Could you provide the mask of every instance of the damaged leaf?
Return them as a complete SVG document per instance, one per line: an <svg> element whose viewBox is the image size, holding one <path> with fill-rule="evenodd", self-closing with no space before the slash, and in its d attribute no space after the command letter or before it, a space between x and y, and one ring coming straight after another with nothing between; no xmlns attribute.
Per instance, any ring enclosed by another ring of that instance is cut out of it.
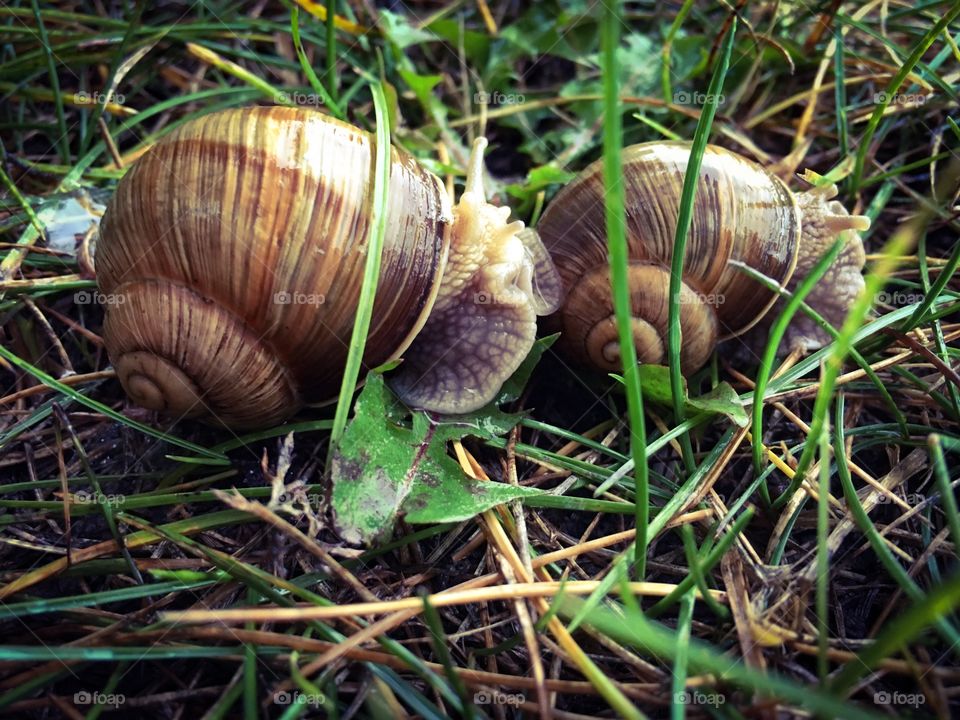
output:
<svg viewBox="0 0 960 720"><path fill-rule="evenodd" d="M467 436L491 437L506 433L519 419L494 409L456 418L446 418L440 424L423 412L413 412L411 427L399 423L401 404L387 387L381 375L371 373L356 403L355 414L332 458L332 501L337 529L346 542L372 544L389 536L397 520L402 517L413 523L436 523L464 520L496 505L518 498L544 494L540 490L469 479L447 452L447 442Z"/></svg>

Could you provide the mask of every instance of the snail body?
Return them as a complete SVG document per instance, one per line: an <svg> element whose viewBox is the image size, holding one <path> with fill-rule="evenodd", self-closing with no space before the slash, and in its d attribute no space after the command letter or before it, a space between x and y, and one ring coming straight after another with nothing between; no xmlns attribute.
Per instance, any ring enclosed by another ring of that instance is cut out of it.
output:
<svg viewBox="0 0 960 720"><path fill-rule="evenodd" d="M777 300L777 295L741 270L744 264L791 290L832 244L838 233L867 229L869 219L851 215L835 200L836 186L818 187L796 194L767 169L731 151L709 144L703 157L686 248L679 303L682 344L680 351L681 368L686 375L705 365L717 342L743 333L761 320ZM607 252L602 165L597 161L556 194L536 228L556 267L566 299L556 318L561 334L557 347L578 362L608 372L622 370L617 328L613 308ZM690 153L689 142L653 142L630 146L622 152L633 332L639 362L665 364L667 360L667 329L670 270L682 187ZM864 285L860 272L865 260L861 241L855 232L849 232L842 254L807 302L834 324L843 319L849 304ZM812 323L800 322L791 327L790 344L811 347L827 342L822 329Z"/></svg>
<svg viewBox="0 0 960 720"><path fill-rule="evenodd" d="M255 107L216 112L186 123L152 147L121 180L103 218L95 263L99 288L117 299L105 309L104 342L122 385L135 403L176 416L210 416L230 427L265 426L286 418L304 404L331 398L339 388L361 288L372 209L374 140L370 134L316 112L297 108ZM439 179L402 151L392 147L386 238L363 364L370 368L403 357L391 385L408 404L443 413L469 412L489 402L526 355L535 338L536 314L554 310L558 303L556 276L535 234L522 234L523 223L509 221L509 210L486 203L481 184L483 142L476 143L471 158L466 190L454 206ZM477 302L485 296L498 302Z"/></svg>

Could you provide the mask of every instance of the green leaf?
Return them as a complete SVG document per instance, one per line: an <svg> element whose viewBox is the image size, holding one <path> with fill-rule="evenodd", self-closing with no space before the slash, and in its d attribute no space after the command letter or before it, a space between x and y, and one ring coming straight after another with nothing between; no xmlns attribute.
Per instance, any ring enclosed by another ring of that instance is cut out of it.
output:
<svg viewBox="0 0 960 720"><path fill-rule="evenodd" d="M460 479L450 474L441 477L441 484L428 488L422 483L414 487L405 506L407 511L406 520L411 523L421 523L426 524L462 521L470 518L488 509L515 499L527 497L540 497L546 493L538 489L510 485L498 482L478 481L461 474ZM459 469L458 465L444 454L441 458L453 468Z"/></svg>
<svg viewBox="0 0 960 720"><path fill-rule="evenodd" d="M690 397L685 378L682 385L684 406L691 414L704 412L727 415L738 427L745 427L749 422L743 403L736 391L727 382L722 382L709 392L694 398ZM672 406L672 394L668 367L654 364L641 364L640 369L640 377L644 400L667 407ZM623 378L616 374L610 374L622 384Z"/></svg>
<svg viewBox="0 0 960 720"><path fill-rule="evenodd" d="M400 69L400 75L423 105L428 105L437 102L432 94L433 89L442 81L442 75L421 75L414 72Z"/></svg>
<svg viewBox="0 0 960 720"><path fill-rule="evenodd" d="M508 431L519 419L497 411L437 423L425 412L413 412L412 428L399 424L396 419L402 406L385 384L382 376L371 373L357 401L355 414L334 454L331 467L333 483L332 502L338 531L347 542L371 544L387 538L400 517L412 523L438 523L464 520L496 505L518 498L543 495L540 490L469 479L447 452L447 441L469 435L487 436Z"/></svg>
<svg viewBox="0 0 960 720"><path fill-rule="evenodd" d="M497 408L495 402L469 415L449 416L444 416L443 423L437 426L436 436L444 442L459 439L470 436L488 440L505 435L524 418L524 413L506 413Z"/></svg>
<svg viewBox="0 0 960 720"><path fill-rule="evenodd" d="M434 121L438 124L447 117L447 107L434 95L433 90L442 80L442 75L421 75L411 70L400 68L399 74L424 108L427 109Z"/></svg>
<svg viewBox="0 0 960 720"><path fill-rule="evenodd" d="M709 392L696 398L687 397L685 403L688 411L692 408L696 410L725 415L740 427L746 427L749 422L746 412L737 392L727 382L721 382Z"/></svg>
<svg viewBox="0 0 960 720"><path fill-rule="evenodd" d="M411 23L406 16L393 13L387 10L381 10L378 14L378 25L385 38L399 50L403 50L408 47L428 43L436 42L440 39L433 33L422 29Z"/></svg>
<svg viewBox="0 0 960 720"><path fill-rule="evenodd" d="M541 191L554 185L562 186L572 180L576 174L550 164L537 167L530 170L524 183L512 183L505 186L505 191L512 196L522 199L526 199L535 195Z"/></svg>
<svg viewBox="0 0 960 720"><path fill-rule="evenodd" d="M481 65L487 54L490 47L491 39L486 33L468 30L459 19L440 19L430 23L427 29L435 34L434 41L441 40L446 42L449 47L457 47L462 45L466 57L473 59L477 66Z"/></svg>

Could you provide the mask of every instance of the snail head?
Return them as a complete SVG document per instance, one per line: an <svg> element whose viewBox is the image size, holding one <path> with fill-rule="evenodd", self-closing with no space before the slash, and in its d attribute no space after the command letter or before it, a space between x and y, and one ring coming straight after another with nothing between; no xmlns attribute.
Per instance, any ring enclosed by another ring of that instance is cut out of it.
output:
<svg viewBox="0 0 960 720"><path fill-rule="evenodd" d="M870 228L870 219L862 215L851 215L835 198L838 192L835 184L826 184L795 194L801 220L801 235L796 269L787 288L792 291L806 277L824 254L828 252L838 236L843 235L844 244L838 257L804 301L837 329L842 324L850 307L864 287L862 268L865 262L865 252L859 233ZM830 342L831 337L809 317L799 314L791 322L785 340L789 348L816 349Z"/></svg>
<svg viewBox="0 0 960 720"><path fill-rule="evenodd" d="M437 296L426 323L403 356L404 361L391 380L394 391L409 405L447 414L469 413L492 401L506 379L518 368L535 341L536 317L556 311L561 299L561 281L537 233L519 221L509 221L510 209L488 203L483 187L483 153L488 141L479 137L473 144L464 191L453 210L449 253Z"/></svg>

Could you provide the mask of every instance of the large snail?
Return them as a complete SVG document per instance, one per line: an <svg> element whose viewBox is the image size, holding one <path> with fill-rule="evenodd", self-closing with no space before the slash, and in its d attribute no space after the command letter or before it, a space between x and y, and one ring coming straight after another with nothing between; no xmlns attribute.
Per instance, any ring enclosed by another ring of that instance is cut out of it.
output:
<svg viewBox="0 0 960 720"><path fill-rule="evenodd" d="M732 261L739 261L792 290L833 243L839 232L868 229L869 218L849 214L833 197L838 193L834 185L819 186L794 195L782 181L759 165L721 147L707 146L698 180L693 216L684 258L684 271L679 299L682 342L679 361L686 375L706 363L717 341L741 334L760 320L778 297ZM606 371L622 370L607 258L602 167L597 161L557 194L536 227L560 274L566 298L558 316L561 336L557 347L579 362ZM639 362L666 364L669 275L683 181L691 146L681 142L651 142L625 148L623 156L633 333ZM841 254L806 301L836 327L842 321L851 302L863 287L864 248L856 232L848 232ZM830 339L821 328L804 316L793 321L786 341L792 346L818 347Z"/></svg>
<svg viewBox="0 0 960 720"><path fill-rule="evenodd" d="M341 379L361 286L372 207L374 141L369 134L313 111L273 106L220 111L185 123L150 149L120 182L103 219L96 257L97 283L110 298L104 324L104 342L123 387L136 403L178 417L208 415L233 428L269 425L290 416L304 403L333 397ZM523 222L508 222L509 210L486 203L481 183L483 142L475 143L464 193L453 208L440 180L396 148L392 149L387 234L364 360L368 368L402 356L404 362L392 376L392 388L410 405L444 413L467 413L489 402L526 355L535 339L536 315L554 311L559 301L557 277L535 233L521 233Z"/></svg>
<svg viewBox="0 0 960 720"><path fill-rule="evenodd" d="M120 182L103 220L96 258L98 284L109 297L103 337L121 382L135 403L179 417L209 415L232 427L267 425L288 417L304 403L331 397L340 382L360 289L371 213L373 142L369 134L310 110L259 107L219 112L188 122L155 145ZM529 351L535 336L537 316L559 310L560 350L599 370L621 370L620 352L610 293L601 166L595 162L555 196L534 233L485 200L481 180L483 141L475 143L464 193L453 208L440 181L400 150L392 149L388 228L365 359L368 368L402 356L390 384L411 405L442 413L467 413L489 402ZM686 374L704 365L718 340L734 336L756 324L776 301L776 295L742 272L739 261L792 290L841 232L867 229L870 220L846 213L831 184L795 194L775 175L735 153L709 145L702 162L681 287L682 368ZM691 149L687 143L653 142L623 150L634 336L640 362L661 363L666 359L669 272L682 184ZM807 301L835 325L862 287L863 246L852 231L839 258ZM822 329L804 318L792 324L789 343L811 347L826 341Z"/></svg>

